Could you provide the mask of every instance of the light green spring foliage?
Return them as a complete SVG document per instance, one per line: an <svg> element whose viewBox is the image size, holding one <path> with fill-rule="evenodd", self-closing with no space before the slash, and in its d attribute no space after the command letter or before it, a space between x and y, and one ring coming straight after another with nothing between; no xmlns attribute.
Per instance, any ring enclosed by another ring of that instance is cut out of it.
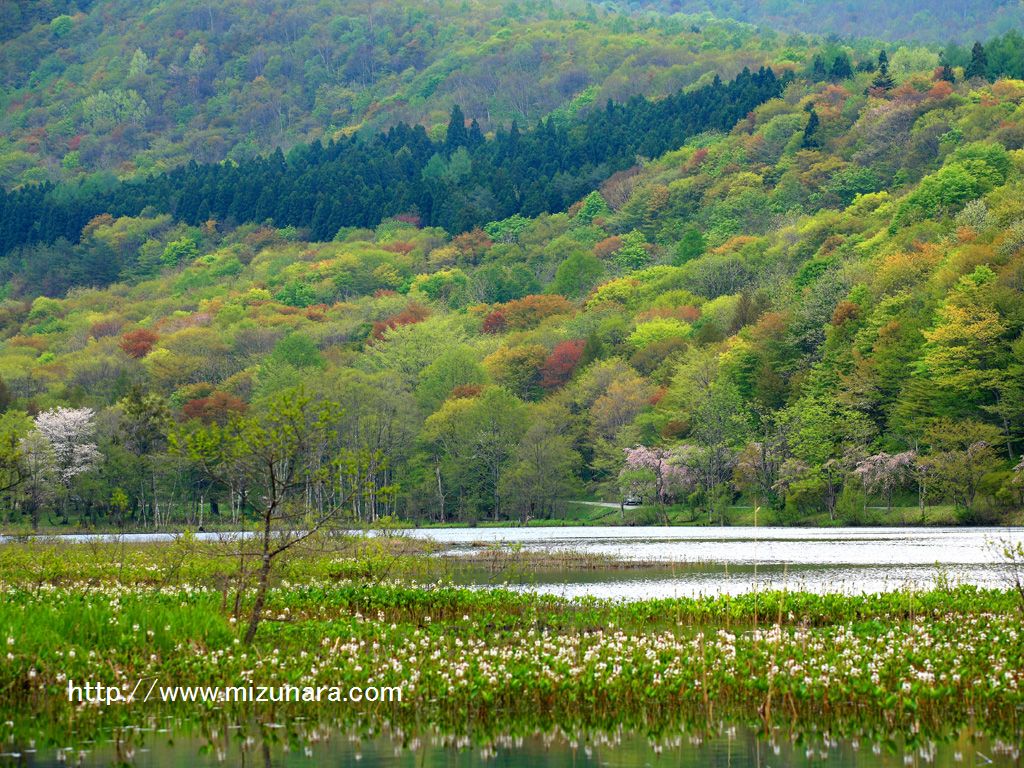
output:
<svg viewBox="0 0 1024 768"><path fill-rule="evenodd" d="M18 97L0 120L0 183L8 185L117 169L118 174L147 173L188 162L197 146L201 160L239 160L312 139L389 126L400 121L425 124L432 133L442 133L452 104L470 105L486 131L518 120L521 127L549 114L567 118L612 98L620 102L643 90L665 95L714 72L729 69L733 58L742 54L747 62L767 63L776 44L757 37L752 26L730 21L694 20L682 17L621 15L574 2L508 4L494 0L393 3L368 9L356 0L330 0L321 3L272 0L256 8L244 0L224 0L201 8L183 0L99 0L74 16L63 14L44 22L6 17L0 83ZM42 124L51 140L39 144L32 131ZM443 170L458 177L457 161ZM18 4L10 4L15 18L24 16Z"/></svg>
<svg viewBox="0 0 1024 768"><path fill-rule="evenodd" d="M141 456L124 452L119 406L134 386L158 395L177 418L223 419L302 383L348 413L340 433L347 450L387 455L386 483L398 493L371 514L425 515L450 519L552 514L566 487L616 494L625 448L639 443L669 447L698 479L672 500L709 512L758 488L781 519L831 514L865 489L856 468L866 457L915 451L917 464L892 481L907 507L956 503L964 520L1011 515L1019 502L1024 409L1021 216L1024 158L1016 126L1024 108L1024 82L937 82L930 71L910 71L892 92L866 94L872 71L837 84L794 82L785 98L764 104L727 135L703 136L584 197L570 212L533 218L515 217L460 236L391 220L372 230L345 230L330 243L304 243L297 232L213 223L197 230L173 224L167 217L103 218L90 224L85 238L97 248L138 248L141 266L112 288L1 304L0 374L13 412L69 404L97 408L106 469L75 494L109 510L115 487L126 493L131 516L143 514L151 496L177 487L171 464L155 462L133 483ZM806 148L801 140L811 104L819 116L820 146ZM551 484L536 467L558 467L562 482ZM950 440L959 433L979 436L967 445Z"/></svg>

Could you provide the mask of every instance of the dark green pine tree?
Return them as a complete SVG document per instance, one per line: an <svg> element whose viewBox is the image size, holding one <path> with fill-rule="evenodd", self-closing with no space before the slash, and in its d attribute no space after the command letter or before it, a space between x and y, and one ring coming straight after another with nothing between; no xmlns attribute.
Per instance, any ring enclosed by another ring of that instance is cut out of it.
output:
<svg viewBox="0 0 1024 768"><path fill-rule="evenodd" d="M207 199L203 197L196 211L194 223L196 225L200 225L208 221L211 217L211 212L209 203Z"/></svg>
<svg viewBox="0 0 1024 768"><path fill-rule="evenodd" d="M332 203L321 194L316 205L310 227L312 239L319 241L326 241L333 234L330 230L332 207Z"/></svg>
<svg viewBox="0 0 1024 768"><path fill-rule="evenodd" d="M975 42L971 54L971 59L965 70L964 76L967 81L976 78L987 78L988 74L988 66L987 55L984 46L979 42Z"/></svg>
<svg viewBox="0 0 1024 768"><path fill-rule="evenodd" d="M853 74L852 66L848 56L844 53L840 53L834 59L829 74L829 79L835 82L837 82L851 78Z"/></svg>
<svg viewBox="0 0 1024 768"><path fill-rule="evenodd" d="M888 59L886 52L882 50L879 55L878 60L878 71L871 85L872 88L884 91L889 91L895 86L895 82L889 72Z"/></svg>
<svg viewBox="0 0 1024 768"><path fill-rule="evenodd" d="M816 148L820 146L820 141L817 135L820 125L820 121L815 109L812 107L809 112L809 116L803 136L802 143L802 148Z"/></svg>
<svg viewBox="0 0 1024 768"><path fill-rule="evenodd" d="M469 149L473 150L480 146L484 145L486 141L479 124L477 120L474 118L471 123L467 138Z"/></svg>
<svg viewBox="0 0 1024 768"><path fill-rule="evenodd" d="M827 76L827 72L824 60L820 55L815 55L812 65L812 70L811 74L814 81L818 81L825 80Z"/></svg>
<svg viewBox="0 0 1024 768"><path fill-rule="evenodd" d="M460 107L456 104L452 109L446 135L445 144L445 149L449 154L455 150L468 144L468 133L465 124L465 117Z"/></svg>

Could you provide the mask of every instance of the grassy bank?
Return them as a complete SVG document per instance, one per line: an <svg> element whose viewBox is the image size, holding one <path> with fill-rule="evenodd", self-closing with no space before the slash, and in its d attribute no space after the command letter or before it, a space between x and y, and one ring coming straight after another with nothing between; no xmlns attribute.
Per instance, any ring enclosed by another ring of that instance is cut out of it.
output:
<svg viewBox="0 0 1024 768"><path fill-rule="evenodd" d="M478 520L441 523L424 521L388 520L383 525L397 530L417 527L428 528L463 528L468 527L491 528L609 526L670 526L697 527L716 525L745 526L821 527L852 526L906 526L910 527L953 526L980 524L977 520L964 519L952 505L937 505L926 507L923 514L917 505L870 506L860 511L855 519L830 515L824 511L793 518L777 510L760 509L755 517L754 505L731 505L722 517L681 505L671 505L661 508L650 505L619 507L596 502L570 501L562 503L553 516L526 520ZM184 524L169 523L157 531L150 527L115 528L109 525L89 525L72 522L66 525L43 525L35 531L25 525L0 527L0 535L21 539L33 536L56 536L79 533L120 534L145 533L180 533L192 528ZM1024 525L1024 511L1018 511L985 523L992 525ZM210 533L238 531L239 525L206 521L204 531Z"/></svg>
<svg viewBox="0 0 1024 768"><path fill-rule="evenodd" d="M774 592L742 596L619 603L410 583L407 579L425 558L400 539L346 552L338 549L293 559L281 569L254 645L240 643L239 605L233 598L231 562L191 542L145 547L103 546L0 547L0 683L4 715L26 734L43 721L84 734L97 727L171 714L206 723L253 716L271 723L296 715L338 718L338 705L287 703L246 710L246 705L131 704L107 708L71 706L66 697L67 680L92 680L132 687L141 679L192 685L257 684L403 686L403 703L347 705L340 717L364 724L389 722L405 728L431 727L476 737L544 728L638 728L655 734L683 723L706 725L723 718L769 726L916 738L949 736L969 721L989 733L1009 737L1019 734L1024 703L1024 638L1020 598L1011 592L968 588L853 596Z"/></svg>

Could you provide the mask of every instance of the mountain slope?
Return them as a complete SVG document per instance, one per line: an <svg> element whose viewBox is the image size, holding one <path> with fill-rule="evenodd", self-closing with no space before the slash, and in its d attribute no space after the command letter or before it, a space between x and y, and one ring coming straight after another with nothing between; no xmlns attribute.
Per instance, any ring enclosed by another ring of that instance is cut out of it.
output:
<svg viewBox="0 0 1024 768"><path fill-rule="evenodd" d="M565 212L501 220L460 235L392 218L373 229L343 228L330 243L305 242L300 231L208 221L196 227L150 211L135 217L100 216L86 227L81 245L100 264L113 253L136 253L150 271L102 290L76 290L63 299L8 300L1 306L6 339L0 352L8 434L29 432L28 412L59 405L92 406L103 461L61 491L71 507L110 515L112 497L141 521L156 503L186 510L200 492L225 503L226 489L188 486L189 465L168 448L167 433L261 412L273 396L296 386L344 406L338 444L382 459L380 479L396 491L352 511L359 516L386 514L462 520L553 514L557 500L586 488L613 498L629 491L677 504L697 518L728 521L736 505L761 506L761 520L872 522L895 506L904 520L1008 520L1020 509L1024 431L1024 153L1024 81L938 81L930 68L908 74L895 89L872 88L872 71L835 83L798 80L725 132L702 134L651 163L615 175ZM34 509L19 488L18 515Z"/></svg>
<svg viewBox="0 0 1024 768"><path fill-rule="evenodd" d="M170 167L188 161L240 160L305 141L342 137L359 128L381 129L403 120L443 131L451 107L456 103L487 132L516 120L525 125L560 108L572 110L640 94L664 96L716 72L728 80L747 66L755 70L769 61L770 52L746 25L724 21L696 25L681 17L653 16L641 19L601 13L583 2L501 4L495 0L419 0L399 6L354 0L225 2L99 0L78 14L65 14L23 30L0 45L0 183L6 186L109 169L121 175Z"/></svg>
<svg viewBox="0 0 1024 768"><path fill-rule="evenodd" d="M1024 10L1019 3L1011 0L921 0L905 8L877 0L842 3L829 0L640 0L627 0L626 6L636 8L652 8L664 12L700 13L709 12L720 18L729 18L792 33L874 37L884 40L913 40L938 43L953 41L969 43L1021 28L1024 23Z"/></svg>
<svg viewBox="0 0 1024 768"><path fill-rule="evenodd" d="M265 222L302 228L315 240L329 239L343 226L373 226L392 216L409 216L456 234L497 219L562 210L613 173L631 168L639 157L657 155L704 131L725 130L764 101L781 95L792 74L778 78L770 68L751 73L745 70L727 85L716 78L706 86L654 101L636 97L624 105L608 104L580 119L539 123L532 131L500 130L492 140L484 137L475 119L468 128L461 110L454 108L444 140L431 141L422 128L400 124L382 135L297 146L286 157L279 151L270 157L227 164L191 165L168 173L106 188L91 185L23 188L9 195L0 190L0 255L36 242L75 241L88 221L99 214L137 215L146 209L173 215L178 220L197 225L211 219L228 223ZM0 270L8 280L46 257L30 248L16 257L25 267ZM104 282L98 273L92 285ZM72 252L64 261L76 260Z"/></svg>

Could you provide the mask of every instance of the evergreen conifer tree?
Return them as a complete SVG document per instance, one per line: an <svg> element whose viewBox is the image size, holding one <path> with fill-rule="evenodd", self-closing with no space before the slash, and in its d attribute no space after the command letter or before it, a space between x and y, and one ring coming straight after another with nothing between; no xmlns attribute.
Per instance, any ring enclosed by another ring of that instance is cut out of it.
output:
<svg viewBox="0 0 1024 768"><path fill-rule="evenodd" d="M941 80L951 83L955 83L956 79L951 66L950 66L943 53L940 53L940 60L941 68L939 76Z"/></svg>
<svg viewBox="0 0 1024 768"><path fill-rule="evenodd" d="M876 76L872 82L872 88L887 91L891 90L895 86L895 82L889 72L887 53L883 50L879 53L878 64L878 71Z"/></svg>
<svg viewBox="0 0 1024 768"><path fill-rule="evenodd" d="M811 76L813 80L818 81L826 79L827 73L825 63L820 55L816 55L813 60Z"/></svg>
<svg viewBox="0 0 1024 768"><path fill-rule="evenodd" d="M452 107L445 143L445 148L449 154L455 150L468 144L468 134L465 124L465 118L461 109L457 104Z"/></svg>
<svg viewBox="0 0 1024 768"><path fill-rule="evenodd" d="M988 63L987 56L984 46L979 42L975 42L971 54L971 59L965 70L964 77L968 80L976 78L987 78Z"/></svg>
<svg viewBox="0 0 1024 768"><path fill-rule="evenodd" d="M803 136L802 147L807 148L816 148L820 146L819 138L816 135L819 129L820 121L815 109L812 107L809 112L809 116Z"/></svg>
<svg viewBox="0 0 1024 768"><path fill-rule="evenodd" d="M834 59L829 74L830 79L837 82L851 78L853 74L853 70L848 56L844 53L840 53Z"/></svg>

